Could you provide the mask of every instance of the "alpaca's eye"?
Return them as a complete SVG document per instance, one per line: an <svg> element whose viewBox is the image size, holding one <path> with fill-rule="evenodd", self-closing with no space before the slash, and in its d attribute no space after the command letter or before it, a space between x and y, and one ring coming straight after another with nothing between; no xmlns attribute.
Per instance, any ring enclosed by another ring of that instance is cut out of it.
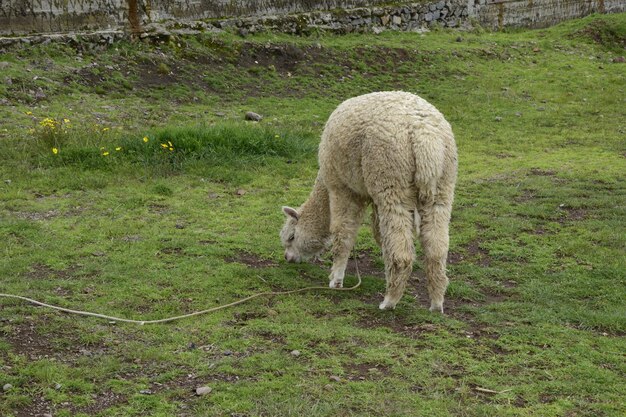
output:
<svg viewBox="0 0 626 417"><path fill-rule="evenodd" d="M290 242L294 240L295 236L295 234L294 236L293 234L289 236L288 241Z"/></svg>

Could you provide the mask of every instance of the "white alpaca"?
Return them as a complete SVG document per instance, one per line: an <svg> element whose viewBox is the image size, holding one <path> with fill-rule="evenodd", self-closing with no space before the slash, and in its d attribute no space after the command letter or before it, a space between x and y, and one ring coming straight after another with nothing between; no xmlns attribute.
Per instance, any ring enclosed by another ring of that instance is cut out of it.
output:
<svg viewBox="0 0 626 417"><path fill-rule="evenodd" d="M418 96L404 92L377 92L346 100L332 113L324 129L319 149L319 172L312 192L306 202L298 209L283 207L287 220L280 234L287 262L299 262L323 252L327 242L332 242L333 265L330 276L330 287L342 287L346 266L367 204L373 204L372 226L375 239L381 247L385 265L386 293L380 309L394 309L402 296L414 262L415 254L413 232L417 231L423 248L428 290L431 302L430 310L443 312L444 293L447 287L446 264L449 240L448 231L457 173L457 151L451 126L436 108Z"/></svg>

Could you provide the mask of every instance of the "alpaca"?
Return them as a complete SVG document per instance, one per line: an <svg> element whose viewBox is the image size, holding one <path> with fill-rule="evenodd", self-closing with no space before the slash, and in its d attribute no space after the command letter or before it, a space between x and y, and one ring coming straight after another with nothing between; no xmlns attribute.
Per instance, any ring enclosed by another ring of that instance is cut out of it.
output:
<svg viewBox="0 0 626 417"><path fill-rule="evenodd" d="M406 92L376 92L349 99L339 105L329 118L324 129L319 147L319 170L311 195L300 208L282 207L287 219L280 234L287 262L299 262L320 254L331 243L333 262L330 275L330 287L342 287L346 267L366 206L372 204L372 225L374 238L381 247L385 266L386 293L379 309L393 309L402 297L415 260L414 233L419 237L423 249L431 311L443 312L444 295L447 287L446 264L449 242L448 232L457 174L457 151L451 126L436 108L420 97Z"/></svg>

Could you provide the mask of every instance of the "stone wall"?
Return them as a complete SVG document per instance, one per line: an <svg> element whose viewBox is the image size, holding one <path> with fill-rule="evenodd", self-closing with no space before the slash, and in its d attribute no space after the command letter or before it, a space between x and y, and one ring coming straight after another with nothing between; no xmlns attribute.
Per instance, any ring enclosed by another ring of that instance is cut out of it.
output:
<svg viewBox="0 0 626 417"><path fill-rule="evenodd" d="M158 22L172 21L187 25L193 21L202 21L201 25L218 28L236 26L243 31L255 31L261 28L299 33L317 29L325 29L338 32L349 32L355 30L414 30L437 23L443 26L454 27L474 21L491 28L502 28L508 26L539 27L551 25L563 20L579 17L595 12L626 12L626 0L424 0L417 2L392 2L381 0L303 0L299 1L277 0L0 0L0 36L17 36L36 33L82 32L96 30L121 31L142 33L146 25Z"/></svg>
<svg viewBox="0 0 626 417"><path fill-rule="evenodd" d="M545 27L553 25L564 20L583 17L593 13L617 13L626 11L626 0L471 0L469 14L475 18L481 25L492 28L515 27Z"/></svg>

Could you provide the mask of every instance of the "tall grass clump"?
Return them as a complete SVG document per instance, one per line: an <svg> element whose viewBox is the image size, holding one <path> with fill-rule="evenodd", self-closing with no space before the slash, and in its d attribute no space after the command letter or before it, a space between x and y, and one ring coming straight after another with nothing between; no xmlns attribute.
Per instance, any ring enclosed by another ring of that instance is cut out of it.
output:
<svg viewBox="0 0 626 417"><path fill-rule="evenodd" d="M85 168L100 168L104 169L122 164L136 164L153 168L166 167L168 171L182 169L190 162L205 162L211 165L237 165L253 163L264 163L270 159L277 158L295 159L314 155L317 144L317 137L310 132L299 130L287 132L279 132L271 127L230 122L213 125L166 127L142 134L115 133L101 136L94 140L92 134L89 141L77 132L64 145L62 151L54 152L46 152L45 161L54 166L63 165L79 166Z"/></svg>

